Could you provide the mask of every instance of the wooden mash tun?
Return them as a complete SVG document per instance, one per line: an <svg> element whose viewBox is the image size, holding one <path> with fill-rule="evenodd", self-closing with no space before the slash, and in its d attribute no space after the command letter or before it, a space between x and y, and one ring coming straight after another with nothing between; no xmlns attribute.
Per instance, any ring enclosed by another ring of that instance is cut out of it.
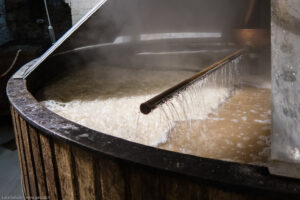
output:
<svg viewBox="0 0 300 200"><path fill-rule="evenodd" d="M158 105L173 97L174 94L200 78L222 67L226 63L242 54L258 50L262 47L269 47L270 32L251 25L251 18L256 16L254 6L268 0L247 1L229 0L237 4L224 4L216 9L215 4L226 0L191 0L187 1L177 0L133 0L129 1L113 0L101 0L91 11L39 58L23 66L8 82L7 93L11 104L24 196L29 198L72 199L100 199L104 200L145 199L273 199L299 199L300 191L300 181L294 177L299 177L299 157L284 157L291 154L290 145L282 142L297 142L297 139L287 141L291 129L300 130L293 105L288 103L280 107L281 100L296 94L299 87L300 73L294 73L295 69L284 68L287 64L300 63L297 52L300 52L300 39L298 25L291 20L300 16L300 8L298 0L271 0L271 5L265 6L264 11L268 11L272 6L271 20L277 26L272 27L272 95L282 95L276 103L277 96L272 97L273 108L272 113L272 129L277 130L287 127L287 133L283 132L283 139L274 137L271 142L273 146L278 138L278 148L271 147L271 159L276 159L286 163L286 171L271 171L270 166L254 165L208 158L170 151L133 142L91 129L61 117L43 106L35 97L36 92L59 75L73 72L95 62L107 65L114 61L126 64L140 64L135 53L142 51L157 50L157 43L149 48L149 41L112 43L117 37L135 34L172 32L181 33L190 31L195 32L206 30L220 31L220 25L232 28L228 20L223 17L223 10L233 18L242 16L234 26L242 29L226 30L239 47L228 55L214 64L190 78L145 103L145 108L141 107L143 113L148 113ZM294 156L299 156L299 148L293 148ZM294 33L282 37L283 30ZM212 15L205 13L206 10L218 11ZM141 26L140 32L130 32L132 27L134 31ZM287 86L282 90L273 92L274 88L282 89L281 86ZM277 50L273 56L273 47L277 46ZM209 22L218 20L221 22L215 24ZM281 177L273 174L278 174L291 177ZM285 37L291 42L281 41ZM106 59L113 54L113 60ZM288 16L289 10L294 16ZM241 3L244 9L238 8ZM288 173L294 170L294 174ZM283 119L283 123L278 123Z"/></svg>

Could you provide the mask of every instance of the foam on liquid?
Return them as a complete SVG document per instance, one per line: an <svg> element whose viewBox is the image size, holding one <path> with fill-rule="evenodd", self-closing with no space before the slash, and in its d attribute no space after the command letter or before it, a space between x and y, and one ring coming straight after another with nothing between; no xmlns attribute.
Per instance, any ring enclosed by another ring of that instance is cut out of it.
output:
<svg viewBox="0 0 300 200"><path fill-rule="evenodd" d="M183 71L160 71L141 69L120 68L116 67L91 66L72 73L67 76L48 85L39 95L43 105L54 112L70 120L95 130L131 141L161 148L205 157L251 163L265 162L269 152L270 118L270 89L246 86L234 91L232 87L235 84L233 74L236 70L230 71L226 68L204 80L200 81L178 94L172 99L153 111L148 115L141 114L139 110L140 104L166 89L191 76L195 72Z"/></svg>
<svg viewBox="0 0 300 200"><path fill-rule="evenodd" d="M270 150L270 136L271 122L270 89L262 88L257 88L249 86L244 86L236 91L233 96L228 99L223 105L219 107L218 112L210 114L208 118L203 120L194 120L189 124L185 122L177 122L173 129L170 131L168 140L166 143L159 145L159 148L196 155L198 156L226 160L250 163L262 164L266 162L268 158Z"/></svg>
<svg viewBox="0 0 300 200"><path fill-rule="evenodd" d="M73 73L47 86L39 95L43 101L41 103L49 109L65 118L100 132L147 145L156 146L167 141L169 130L175 125L165 117L163 109L156 109L148 115L144 115L140 113L139 108L140 104L164 90L189 77L195 72L183 71L155 71L131 69L112 67L91 66L79 71ZM204 118L224 100L229 94L227 88L211 88L206 91L207 95L205 99L209 104L205 110L198 114L198 118ZM218 98L214 98L217 93Z"/></svg>

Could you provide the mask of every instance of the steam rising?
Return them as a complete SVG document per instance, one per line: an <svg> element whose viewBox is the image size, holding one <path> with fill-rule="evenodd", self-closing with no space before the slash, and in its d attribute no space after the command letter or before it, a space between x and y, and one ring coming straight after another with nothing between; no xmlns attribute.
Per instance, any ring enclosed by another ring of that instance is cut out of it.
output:
<svg viewBox="0 0 300 200"><path fill-rule="evenodd" d="M123 36L130 36L133 41L137 41L142 40L150 34L156 34L157 39L164 39L166 35L174 33L183 33L195 36L203 35L208 36L207 33L214 33L209 35L210 39L221 41L230 41L230 32L232 28L243 27L244 19L248 6L249 0L239 1L241 0L188 0L184 1L180 0L133 0L129 1L117 0L109 0L89 19L81 27L69 40L65 42L65 46L74 48L87 45L112 42L118 37ZM185 38L181 36L180 38Z"/></svg>
<svg viewBox="0 0 300 200"><path fill-rule="evenodd" d="M189 128L193 120L206 120L212 113L216 113L219 107L234 94L235 90L241 83L241 78L246 72L255 76L260 73L268 76L270 69L261 68L257 66L270 66L265 63L254 62L250 55L246 59L257 67L248 68L239 59L232 62L204 79L199 80L154 111L149 115L142 115L139 110L140 104L213 63L229 54L236 46L232 43L229 35L232 28L242 26L243 20L243 13L247 7L246 1L236 0L215 0L211 1L203 0L171 0L137 1L109 0L62 46L62 50L71 50L67 48L77 48L78 56L82 57L86 65L82 69L75 71L49 84L39 95L43 105L66 118L95 130L132 141L153 146L157 146L168 141L170 131L176 129L176 124L186 123ZM243 144L237 143L237 148L243 148ZM253 79L249 78L246 83L253 83ZM86 54L87 49L92 53ZM89 44L88 48L81 48ZM190 131L186 129L183 134ZM247 121L244 115L243 121Z"/></svg>

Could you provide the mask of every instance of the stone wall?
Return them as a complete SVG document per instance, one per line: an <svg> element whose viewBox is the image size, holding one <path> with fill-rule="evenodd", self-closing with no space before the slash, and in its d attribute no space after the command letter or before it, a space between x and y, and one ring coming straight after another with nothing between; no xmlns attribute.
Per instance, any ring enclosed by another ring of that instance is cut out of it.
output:
<svg viewBox="0 0 300 200"><path fill-rule="evenodd" d="M298 164L294 166L290 164L281 165L277 163L274 169L274 173L300 178L300 122L300 59L299 55L300 49L300 7L299 0L272 0L272 21L271 25L272 29L272 36L271 40L272 44L272 102L273 106L272 115L273 119L272 126L271 157L273 160Z"/></svg>

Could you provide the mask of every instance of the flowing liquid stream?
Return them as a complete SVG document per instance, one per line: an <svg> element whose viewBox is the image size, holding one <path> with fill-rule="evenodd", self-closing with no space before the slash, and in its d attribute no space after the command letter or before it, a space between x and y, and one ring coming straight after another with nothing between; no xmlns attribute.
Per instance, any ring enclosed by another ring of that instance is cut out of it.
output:
<svg viewBox="0 0 300 200"><path fill-rule="evenodd" d="M155 95L194 74L194 72L184 71L161 71L112 67L106 66L90 66L74 72L51 83L45 88L39 92L38 96L44 106L62 116L70 120L100 132L143 144L170 150L204 157L250 163L266 162L269 151L270 119L270 89L242 85L240 70L244 70L239 64L239 59L237 59L203 79L199 80L147 115L140 114L139 105Z"/></svg>

